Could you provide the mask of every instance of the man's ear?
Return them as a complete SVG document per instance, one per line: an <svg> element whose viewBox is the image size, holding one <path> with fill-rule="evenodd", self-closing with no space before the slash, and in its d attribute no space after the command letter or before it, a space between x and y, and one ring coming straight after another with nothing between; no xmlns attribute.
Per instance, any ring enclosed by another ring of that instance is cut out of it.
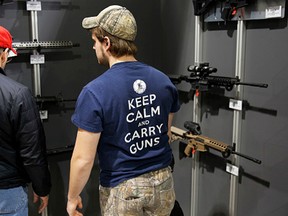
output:
<svg viewBox="0 0 288 216"><path fill-rule="evenodd" d="M6 48L5 50L0 53L1 64L3 65L5 63L6 64L8 57L9 48Z"/></svg>
<svg viewBox="0 0 288 216"><path fill-rule="evenodd" d="M5 51L4 51L0 53L1 62L4 62L6 57L6 55Z"/></svg>
<svg viewBox="0 0 288 216"><path fill-rule="evenodd" d="M111 44L110 38L106 36L104 38L104 43L107 49L109 49Z"/></svg>
<svg viewBox="0 0 288 216"><path fill-rule="evenodd" d="M0 53L0 66L3 70L6 64L6 55L4 51Z"/></svg>

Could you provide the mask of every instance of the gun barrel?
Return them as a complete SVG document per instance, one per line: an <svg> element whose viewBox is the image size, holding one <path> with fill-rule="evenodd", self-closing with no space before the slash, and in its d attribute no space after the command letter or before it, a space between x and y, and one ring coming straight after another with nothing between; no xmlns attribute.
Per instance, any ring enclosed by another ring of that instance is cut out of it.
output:
<svg viewBox="0 0 288 216"><path fill-rule="evenodd" d="M262 162L262 161L257 159L250 156L248 156L238 152L233 151L230 153L235 154L242 157L254 162L258 164L261 164Z"/></svg>
<svg viewBox="0 0 288 216"><path fill-rule="evenodd" d="M268 84L260 83L252 83L240 82L235 83L238 85L244 85L257 87L266 88L268 87Z"/></svg>
<svg viewBox="0 0 288 216"><path fill-rule="evenodd" d="M66 102L73 102L77 100L75 99L65 99L61 97L51 96L46 96L42 97L38 96L36 98L35 96L36 103L51 103Z"/></svg>

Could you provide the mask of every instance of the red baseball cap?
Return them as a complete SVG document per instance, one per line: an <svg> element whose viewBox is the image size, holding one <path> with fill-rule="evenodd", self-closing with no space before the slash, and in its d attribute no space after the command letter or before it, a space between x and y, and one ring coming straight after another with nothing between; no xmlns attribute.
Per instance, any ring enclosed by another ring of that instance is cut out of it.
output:
<svg viewBox="0 0 288 216"><path fill-rule="evenodd" d="M12 52L13 50L13 53L17 55L17 54L16 50L12 47L12 37L8 30L1 26L0 27L0 47L3 48L9 48Z"/></svg>

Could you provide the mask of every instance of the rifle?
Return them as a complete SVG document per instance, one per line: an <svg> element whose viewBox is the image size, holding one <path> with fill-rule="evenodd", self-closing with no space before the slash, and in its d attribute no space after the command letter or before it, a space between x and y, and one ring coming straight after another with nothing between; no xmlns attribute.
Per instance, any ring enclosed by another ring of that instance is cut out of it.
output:
<svg viewBox="0 0 288 216"><path fill-rule="evenodd" d="M46 150L47 155L51 155L63 153L73 151L74 147L74 145L67 145L67 146L55 148L49 149Z"/></svg>
<svg viewBox="0 0 288 216"><path fill-rule="evenodd" d="M60 93L58 96L43 96L37 95L35 98L37 104L49 103L53 103L70 102L74 102L78 99L64 99Z"/></svg>
<svg viewBox="0 0 288 216"><path fill-rule="evenodd" d="M190 76L184 75L168 75L173 84L177 84L181 83L183 81L189 82L190 83L192 88L196 93L196 95L198 95L200 90L201 91L207 91L212 88L219 88L224 87L227 91L231 91L235 85L243 85L255 87L267 88L269 84L257 83L253 83L241 82L238 76L234 77L217 76L213 76L209 74L216 73L218 69L211 67L209 67L209 63L201 63L197 66L188 66L187 70L191 73Z"/></svg>
<svg viewBox="0 0 288 216"><path fill-rule="evenodd" d="M188 157L193 153L196 151L204 152L209 150L209 148L213 149L222 153L223 158L227 158L232 154L234 154L254 162L260 164L261 164L261 160L259 160L235 151L235 145L232 146L217 140L201 135L201 129L199 124L194 122L188 121L184 122L184 127L189 130L187 131L183 130L173 126L171 127L172 137L171 136L172 141L182 140L187 141L187 145L184 151L185 155Z"/></svg>
<svg viewBox="0 0 288 216"><path fill-rule="evenodd" d="M5 4L12 3L13 3L13 0L0 0L0 4L1 6Z"/></svg>
<svg viewBox="0 0 288 216"><path fill-rule="evenodd" d="M79 47L79 45L78 43L74 43L71 41L26 41L22 42L13 42L11 46L17 50L38 49L37 50L39 53L41 49L49 49L62 48L66 48Z"/></svg>
<svg viewBox="0 0 288 216"><path fill-rule="evenodd" d="M225 21L229 21L236 15L238 7L239 8L241 8L247 6L249 1L247 0L193 0L194 11L194 15L197 16L205 15L209 10L214 7L215 8L217 7L218 3L221 3L220 7L221 9L221 18Z"/></svg>

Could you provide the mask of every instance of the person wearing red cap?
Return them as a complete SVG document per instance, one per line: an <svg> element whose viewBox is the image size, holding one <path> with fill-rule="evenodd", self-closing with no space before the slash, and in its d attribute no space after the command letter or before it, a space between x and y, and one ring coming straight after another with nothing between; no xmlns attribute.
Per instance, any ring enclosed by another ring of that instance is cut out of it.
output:
<svg viewBox="0 0 288 216"><path fill-rule="evenodd" d="M4 48L7 50L1 50L4 51L9 55L6 56L8 57L10 56L9 53L12 52L14 53L14 56L17 56L17 52L12 46L12 37L9 31L3 27L1 25L0 28L0 48ZM3 60L3 62L4 65L3 65L0 67L4 69L7 62L6 60L5 65Z"/></svg>
<svg viewBox="0 0 288 216"><path fill-rule="evenodd" d="M51 182L46 153L45 135L37 106L29 88L7 77L4 71L10 50L17 56L16 50L12 48L12 37L8 30L0 25L0 215L15 216L28 216L28 185L31 181L34 194L34 202L37 202L40 197L41 203L38 210L40 214L48 206L48 197L51 186Z"/></svg>

